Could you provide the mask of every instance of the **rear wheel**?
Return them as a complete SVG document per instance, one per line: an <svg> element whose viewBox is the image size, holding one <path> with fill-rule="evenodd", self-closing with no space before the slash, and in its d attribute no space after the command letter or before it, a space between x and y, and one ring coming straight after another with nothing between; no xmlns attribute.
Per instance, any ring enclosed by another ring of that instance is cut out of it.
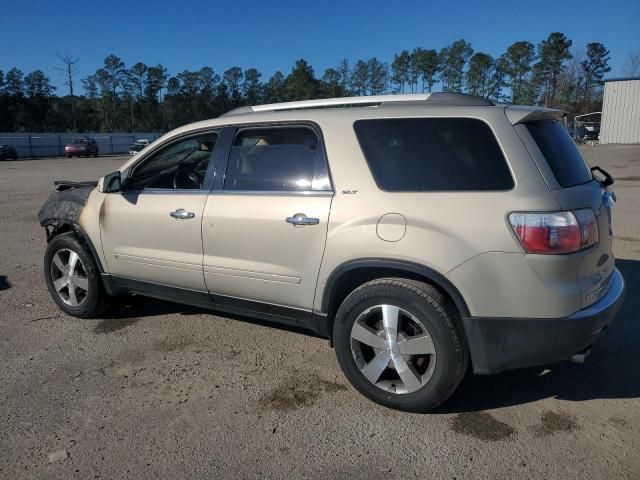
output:
<svg viewBox="0 0 640 480"><path fill-rule="evenodd" d="M49 243L45 252L44 261L44 273L47 286L52 298L61 309L69 315L81 318L93 318L103 313L108 308L109 298L105 291L100 277L100 273L91 255L80 241L72 234L62 234L52 239Z"/></svg>
<svg viewBox="0 0 640 480"><path fill-rule="evenodd" d="M455 391L465 374L468 361L467 349L458 323L455 319L456 312L446 297L431 285L412 280L396 278L385 278L366 283L350 294L338 310L334 327L334 342L339 363L350 382L364 395L377 403L400 410L416 412L425 412L439 406Z"/></svg>

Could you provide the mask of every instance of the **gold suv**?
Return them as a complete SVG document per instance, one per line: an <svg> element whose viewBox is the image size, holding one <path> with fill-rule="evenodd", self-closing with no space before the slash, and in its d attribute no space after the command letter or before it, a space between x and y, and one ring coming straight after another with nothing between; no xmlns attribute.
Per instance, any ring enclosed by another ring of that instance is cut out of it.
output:
<svg viewBox="0 0 640 480"><path fill-rule="evenodd" d="M82 318L100 316L113 296L134 293L306 328L330 339L345 375L360 392L378 403L403 410L424 411L437 407L453 393L470 366L478 375L570 359L582 361L599 335L609 327L622 301L625 284L615 265L612 249L610 175L597 167L590 169L580 156L556 110L501 105L477 97L451 93L318 100L238 108L218 118L181 127L155 141L113 173L93 183L61 182L38 215L49 242L44 257L44 277L53 298L65 313Z"/></svg>

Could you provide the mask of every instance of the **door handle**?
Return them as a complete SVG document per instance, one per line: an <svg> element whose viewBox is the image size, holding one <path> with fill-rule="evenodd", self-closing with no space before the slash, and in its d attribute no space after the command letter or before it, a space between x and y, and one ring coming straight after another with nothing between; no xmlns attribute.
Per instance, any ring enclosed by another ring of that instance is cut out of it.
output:
<svg viewBox="0 0 640 480"><path fill-rule="evenodd" d="M170 216L176 219L184 220L185 219L191 219L195 218L195 213L186 211L181 208L174 211L170 212Z"/></svg>
<svg viewBox="0 0 640 480"><path fill-rule="evenodd" d="M297 213L291 217L286 217L286 222L298 226L311 225L315 225L319 224L319 218L308 217L303 213Z"/></svg>

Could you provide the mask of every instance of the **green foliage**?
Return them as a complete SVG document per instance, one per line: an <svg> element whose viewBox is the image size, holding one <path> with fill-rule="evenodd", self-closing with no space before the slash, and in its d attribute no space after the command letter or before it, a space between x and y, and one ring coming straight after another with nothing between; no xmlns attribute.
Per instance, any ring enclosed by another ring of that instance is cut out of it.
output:
<svg viewBox="0 0 640 480"><path fill-rule="evenodd" d="M321 81L322 87L321 97L326 98L333 98L345 96L346 92L342 85L342 73L337 69L331 68L327 68L324 73Z"/></svg>
<svg viewBox="0 0 640 480"><path fill-rule="evenodd" d="M489 88L487 98L491 98L501 102L505 101L505 97L503 93L504 88L508 87L507 78L509 67L509 63L506 54L502 54L494 63L493 73L489 81Z"/></svg>
<svg viewBox="0 0 640 480"><path fill-rule="evenodd" d="M265 103L274 103L283 102L287 98L285 88L285 78L282 72L276 71L266 84L264 89L265 91Z"/></svg>
<svg viewBox="0 0 640 480"><path fill-rule="evenodd" d="M464 71L465 65L473 53L473 49L469 43L462 39L454 42L441 50L439 55L440 61L441 80L443 84L443 91L452 91L461 92L463 87Z"/></svg>
<svg viewBox="0 0 640 480"><path fill-rule="evenodd" d="M558 106L557 91L559 78L564 68L564 62L572 58L570 51L572 41L563 34L559 32L552 32L548 38L540 43L537 48L539 61L534 67L535 79L536 83L541 91L544 106L554 107Z"/></svg>
<svg viewBox="0 0 640 480"><path fill-rule="evenodd" d="M511 102L517 104L525 104L533 102L533 87L531 81L532 64L535 58L535 47L531 42L525 41L521 41L515 43L508 47L505 58L506 62L506 72L510 80L510 84L512 92L511 98Z"/></svg>
<svg viewBox="0 0 640 480"><path fill-rule="evenodd" d="M367 94L372 95L379 95L383 93L387 90L388 76L388 65L374 57L368 59L366 65L367 79L366 84L367 90Z"/></svg>
<svg viewBox="0 0 640 480"><path fill-rule="evenodd" d="M422 81L422 93L426 89L430 94L436 81L436 76L440 68L439 56L435 49L429 49L417 48L413 50L411 57L413 67Z"/></svg>
<svg viewBox="0 0 640 480"><path fill-rule="evenodd" d="M303 100L317 98L320 90L319 83L315 78L314 71L312 67L303 59L298 59L291 72L286 78L284 82L284 86L287 98L289 101Z"/></svg>
<svg viewBox="0 0 640 480"><path fill-rule="evenodd" d="M396 54L391 65L392 74L391 79L392 83L396 86L396 92L405 93L405 84L409 82L410 78L411 60L411 56L408 50L404 50L399 53L401 54Z"/></svg>
<svg viewBox="0 0 640 480"><path fill-rule="evenodd" d="M378 95L383 93L387 90L388 76L388 65L375 57L372 57L366 61L360 60L357 61L351 73L350 86L350 90L353 94L358 96L363 95Z"/></svg>
<svg viewBox="0 0 640 480"><path fill-rule="evenodd" d="M581 62L581 66L583 73L584 80L583 91L583 100L590 101L593 96L593 89L603 84L604 75L612 70L609 64L609 52L602 43L587 43L586 54L586 59Z"/></svg>
<svg viewBox="0 0 640 480"><path fill-rule="evenodd" d="M354 66L351 75L350 88L354 95L359 96L366 95L367 91L367 79L368 71L366 62L362 60L358 60Z"/></svg>
<svg viewBox="0 0 640 480"><path fill-rule="evenodd" d="M31 98L44 97L49 97L55 89L50 83L50 81L41 70L35 70L26 76L24 80L24 87L26 95Z"/></svg>
<svg viewBox="0 0 640 480"><path fill-rule="evenodd" d="M260 103L262 95L262 88L260 84L260 77L263 75L254 68L250 68L244 72L244 82L242 88L243 96L249 104L254 105Z"/></svg>
<svg viewBox="0 0 640 480"><path fill-rule="evenodd" d="M3 93L10 96L17 97L22 97L24 94L24 83L23 76L23 72L14 67L6 73L3 89Z"/></svg>
<svg viewBox="0 0 640 480"><path fill-rule="evenodd" d="M474 53L470 44L461 38L438 51L419 47L395 54L390 65L376 57L351 62L344 58L334 67L325 68L321 78L316 78L314 68L304 59L298 59L288 75L278 71L265 81L258 69L233 66L219 75L209 66L170 75L161 64L151 66L139 61L128 68L118 56L106 56L102 67L80 81L84 91L81 96L73 93L74 66L78 59L70 55L58 56L65 68L58 68L65 77L68 95L57 97L48 77L40 69L25 75L16 68L0 70L0 131L41 131L166 131L187 123L217 116L237 106L343 96L432 91L439 81L443 91L463 91L504 102L557 106L576 114L599 109L604 75L609 71L609 52L602 43L588 43L584 54L570 51L572 43L562 33L554 32L536 46L528 41L516 42L497 58L483 52ZM632 57L630 65L640 65Z"/></svg>
<svg viewBox="0 0 640 480"><path fill-rule="evenodd" d="M487 98L490 92L490 80L492 76L495 65L494 58L484 52L477 52L470 58L468 70L466 75L467 89L469 93Z"/></svg>
<svg viewBox="0 0 640 480"><path fill-rule="evenodd" d="M350 94L350 79L351 73L348 60L346 59L342 59L339 64L337 69L340 75L340 79L339 82L342 89L346 94Z"/></svg>

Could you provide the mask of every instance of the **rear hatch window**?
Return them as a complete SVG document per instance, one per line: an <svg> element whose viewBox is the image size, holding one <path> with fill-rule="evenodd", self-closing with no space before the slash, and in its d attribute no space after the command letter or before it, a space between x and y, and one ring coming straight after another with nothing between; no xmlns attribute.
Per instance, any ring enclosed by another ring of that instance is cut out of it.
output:
<svg viewBox="0 0 640 480"><path fill-rule="evenodd" d="M558 183L562 188L566 188L586 183L592 180L592 176L588 166L581 156L564 126L559 121L537 121L524 124L531 135L545 158Z"/></svg>

